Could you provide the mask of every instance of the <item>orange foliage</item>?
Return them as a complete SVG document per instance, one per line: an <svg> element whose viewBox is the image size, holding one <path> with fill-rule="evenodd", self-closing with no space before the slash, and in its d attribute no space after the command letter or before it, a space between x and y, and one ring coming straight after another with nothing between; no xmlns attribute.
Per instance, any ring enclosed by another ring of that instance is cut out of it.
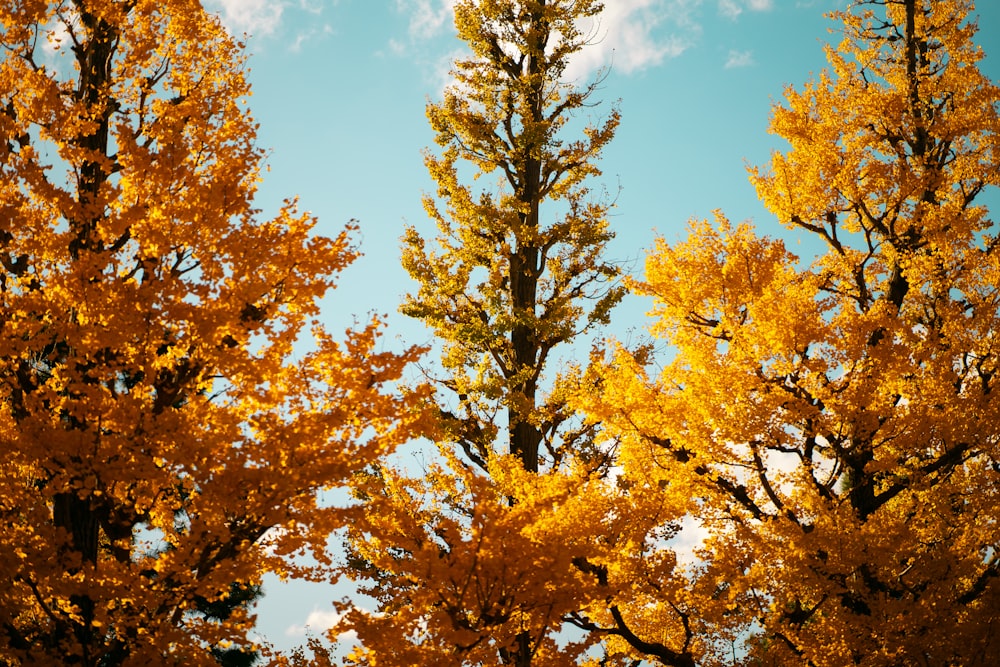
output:
<svg viewBox="0 0 1000 667"><path fill-rule="evenodd" d="M317 491L341 484L353 472L416 432L420 393L395 389L401 372L417 352L395 355L377 350L377 319L335 342L316 321L318 300L357 253L349 241L350 228L331 238L314 233L315 221L288 202L273 219L261 220L252 203L262 158L245 104L248 93L241 48L195 0L78 0L57 2L5 2L0 10L0 173L0 432L6 452L0 465L0 510L6 527L0 540L0 663L211 665L206 646L246 643L250 619L242 609L223 623L193 613L197 602L226 595L234 583L256 583L264 572L307 576L307 568L291 556L307 551L326 563L326 539L338 521L317 505Z"/></svg>
<svg viewBox="0 0 1000 667"><path fill-rule="evenodd" d="M411 227L404 237L403 264L420 286L401 309L431 327L441 344L439 460L421 476L385 465L355 481L361 503L349 528L354 558L347 575L364 580L377 605L367 613L351 607L337 633L353 628L361 641L351 664L386 665L575 664L590 641L561 647L557 635L573 611L608 588L585 570L608 549L599 535L627 530L607 508L606 454L593 446L593 427L583 426L566 407L566 386L552 381L551 362L564 344L606 321L621 295L616 268L601 257L611 235L606 218L608 205L591 197L585 182L599 173L594 163L618 127L618 112L569 139L571 117L590 103L599 81L580 90L561 80L570 57L586 45L579 23L602 9L595 0L463 0L455 5L456 29L474 53L454 65L455 82L427 112L442 152L425 156L427 167L437 186L437 197L425 197L425 206L440 234L430 242Z"/></svg>
<svg viewBox="0 0 1000 667"><path fill-rule="evenodd" d="M693 564L666 577L639 579L621 617L639 638L657 637L660 620L688 615L689 658L702 665L745 664L790 665L988 665L1000 660L997 625L1000 602L1000 541L995 519L1000 513L1000 403L997 396L1000 262L996 228L978 197L987 186L1000 186L1000 89L980 73L969 2L961 0L861 1L834 16L844 24L844 42L827 52L831 68L801 90L789 89L771 128L791 145L751 176L761 198L782 223L816 236L826 250L806 267L777 240L759 237L749 224L732 225L720 213L714 222L693 222L687 241L674 245L661 241L648 257L645 282L634 287L655 299L653 332L676 348L676 358L656 375L624 351L589 371L600 392L580 395L579 404L621 441L622 483L657 497L663 513L691 512L701 540ZM630 641L621 649L654 658L639 642ZM622 562L642 563L647 553L621 553ZM661 519L637 516L653 534Z"/></svg>

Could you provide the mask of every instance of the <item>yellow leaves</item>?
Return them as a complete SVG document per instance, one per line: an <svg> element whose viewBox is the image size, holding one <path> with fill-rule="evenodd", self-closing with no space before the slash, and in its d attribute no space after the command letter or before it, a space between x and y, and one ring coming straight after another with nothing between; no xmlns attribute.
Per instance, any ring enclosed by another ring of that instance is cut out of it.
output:
<svg viewBox="0 0 1000 667"><path fill-rule="evenodd" d="M605 122L586 128L578 140L563 139L563 131L572 112L587 105L597 83L579 90L560 80L569 57L585 45L575 23L600 11L599 3L579 0L524 4L503 0L457 3L455 13L458 34L473 49L474 57L455 63L455 84L447 89L441 103L427 105L427 116L442 152L424 156L428 172L437 184L436 197L424 197L424 207L439 229L436 249L413 228L404 236L403 265L420 285L418 293L407 297L401 311L430 325L443 343L442 364L448 376L443 385L458 397L459 405L448 428L467 451L499 452L504 445L489 441L488 432L508 436L507 451L525 451L527 469L537 469L537 443L521 447L528 424L540 429L538 389L550 350L592 327L607 322L610 309L622 296L614 282L619 272L600 257L611 236L606 222L607 203L591 200L584 180L600 173L594 163L619 124L617 109ZM467 175L475 182L484 174L497 174L495 183L473 187L462 181ZM499 409L507 413L507 433L495 423ZM549 411L559 424L564 418Z"/></svg>
<svg viewBox="0 0 1000 667"><path fill-rule="evenodd" d="M963 22L963 4L949 2L935 6L933 16L917 9L914 34L906 34L905 21L897 27L896 37L871 47L883 28L880 17L857 19L849 12L836 13L850 25L839 51L827 51L836 77L826 72L800 92L786 90L787 108L775 108L771 130L791 142L791 152L773 156L769 175L753 169L752 178L762 199L783 223L821 229L830 226L830 216L837 216L840 229L852 233L882 225L898 234L923 222L920 200L944 200L959 191L969 192L969 179L979 178L961 165L973 150L968 142L979 144L996 130L996 109L983 98L997 95L995 87L971 65L977 58L970 28ZM946 153L949 175L964 184L959 188L944 187L941 168ZM939 45L924 52L918 46L926 39ZM891 6L896 15L904 12L902 4ZM839 243L854 243L841 234ZM950 105L948 113L942 113L944 103Z"/></svg>
<svg viewBox="0 0 1000 667"><path fill-rule="evenodd" d="M761 198L780 219L824 241L824 252L811 267L800 266L779 242L757 236L749 225L731 225L724 217L693 223L687 240L673 245L660 240L646 262L646 280L632 288L653 298L654 331L674 346L676 356L654 374L646 356L616 348L584 373L573 401L617 448L618 486L625 493L652 498L632 516L652 536L686 511L698 517L697 563L682 572L688 583L678 593L669 537L624 549L613 566L627 572L655 554L669 566L649 576L657 584L635 592L635 605L622 604L625 623L645 631L677 610L692 610L689 646L707 662L730 659L724 648L750 636L746 652L760 662L885 665L917 660L976 662L988 653L988 632L971 616L996 595L985 582L997 573L995 535L976 518L996 513L995 466L997 413L992 396L997 319L994 259L974 240L986 224L966 160L984 158L995 127L997 88L973 72L971 32L963 28L966 4L893 3L885 25L881 14L847 20L848 42L830 55L832 70L800 92L788 90L786 108L776 110L771 128L791 143L790 151L773 155L770 170L751 172ZM959 628L955 637L933 634L946 616ZM992 159L977 183L992 182ZM926 62L911 59L931 42Z"/></svg>
<svg viewBox="0 0 1000 667"><path fill-rule="evenodd" d="M663 335L680 348L682 362L693 368L715 365L707 356L724 355L726 363L775 364L790 363L811 344L823 339L822 305L817 296L818 279L795 269L796 258L785 250L781 242L756 237L748 222L735 228L718 212L715 227L704 221L692 223L689 239L671 248L661 239L647 259L647 282L636 285L637 291L655 296L653 314L660 319L651 329L656 334ZM689 278L699 276L696 282Z"/></svg>
<svg viewBox="0 0 1000 667"><path fill-rule="evenodd" d="M0 79L0 126L13 142L0 159L4 205L4 325L0 331L0 388L4 436L17 458L0 473L5 515L12 520L3 543L18 546L20 557L0 557L1 603L19 647L0 651L0 661L52 663L85 650L99 662L115 650L115 638L129 637L131 658L158 665L168 655L192 666L210 659L203 647L244 639L250 619L239 610L223 622L199 620L197 599L217 600L233 581L256 581L268 569L307 575L309 568L283 562L293 553L311 548L324 564L327 537L339 524L334 512L320 505L319 492L343 483L355 470L430 428L424 388L402 386L402 373L422 351L414 348L396 354L380 348L378 320L349 333L342 344L317 328L312 352L293 350L340 271L357 256L350 226L332 239L316 234L315 219L289 201L272 220L259 220L252 204L262 153L254 145L255 125L238 98L248 91L237 46L196 2L168 0L164 3L84 3L76 49L58 56L107 63L107 68L31 68L32 31L4 31ZM53 655L54 637L73 638Z"/></svg>
<svg viewBox="0 0 1000 667"><path fill-rule="evenodd" d="M348 621L364 645L376 649L372 657L395 665L413 657L411 651L442 651L442 659L458 646L465 647L458 664L489 660L524 627L543 629L549 623L557 624L562 611L575 608L595 583L574 568L573 559L600 557L597 536L608 530L610 496L605 485L580 470L562 474L532 475L514 455L490 459L488 478L459 462L455 456L442 448L445 466L432 465L417 479L386 469L357 479L359 496L366 502L351 521L352 543L366 568L346 571L350 575L375 577L369 592L383 602L384 616L349 614ZM411 631L421 639L410 639Z"/></svg>

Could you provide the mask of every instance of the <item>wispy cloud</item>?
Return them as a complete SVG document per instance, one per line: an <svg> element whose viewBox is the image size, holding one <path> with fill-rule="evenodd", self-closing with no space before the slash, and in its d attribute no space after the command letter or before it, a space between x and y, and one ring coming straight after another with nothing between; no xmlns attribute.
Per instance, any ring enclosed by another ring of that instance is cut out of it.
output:
<svg viewBox="0 0 1000 667"><path fill-rule="evenodd" d="M51 57L55 55L60 49L67 48L72 44L70 34L69 28L65 22L60 20L56 24L45 31L45 40L41 46L44 53Z"/></svg>
<svg viewBox="0 0 1000 667"><path fill-rule="evenodd" d="M665 60L676 57L692 46L700 36L701 28L694 14L701 0L617 0L605 3L605 9L592 25L581 25L584 34L593 34L592 43L576 55L567 72L569 78L583 77L601 67L609 65L626 74L662 64Z"/></svg>
<svg viewBox="0 0 1000 667"><path fill-rule="evenodd" d="M322 635L338 626L343 618L343 615L333 610L324 610L314 607L301 625L294 624L287 627L284 634L288 637L303 637L307 635ZM350 642L356 639L357 635L354 630L338 633L337 637L340 642Z"/></svg>
<svg viewBox="0 0 1000 667"><path fill-rule="evenodd" d="M327 38L335 33L334 28L329 24L325 24L320 27L314 27L298 34L295 37L288 46L288 50L294 53L301 52L305 44L321 39Z"/></svg>
<svg viewBox="0 0 1000 667"><path fill-rule="evenodd" d="M209 9L218 11L223 24L233 33L247 33L257 36L264 36L275 32L280 24L282 16L286 6L285 2L270 0L210 0L206 5Z"/></svg>
<svg viewBox="0 0 1000 667"><path fill-rule="evenodd" d="M605 3L604 11L592 20L581 22L579 27L590 43L574 56L566 72L567 79L585 79L602 67L611 66L617 71L627 74L658 65L683 53L697 42L703 32L696 13L703 0L612 0ZM429 40L445 35L451 29L456 0L394 0L396 10L408 17L408 31L406 42L398 38L390 40L387 51L397 55L416 53L424 59ZM440 78L441 65L433 60L434 79Z"/></svg>
<svg viewBox="0 0 1000 667"><path fill-rule="evenodd" d="M299 7L304 11L316 15L322 14L324 3L320 0L299 0ZM340 0L333 0L333 5L337 5Z"/></svg>
<svg viewBox="0 0 1000 667"><path fill-rule="evenodd" d="M741 4L736 0L719 0L718 6L720 15L731 20L735 20L743 11Z"/></svg>
<svg viewBox="0 0 1000 667"><path fill-rule="evenodd" d="M469 56L468 48L456 48L455 42L443 38L454 35L454 8L459 0L393 0L395 11L407 19L407 34L393 36L376 51L376 55L383 57L388 56L410 60L421 70L427 83L431 85L437 96L452 82L451 69L456 58Z"/></svg>
<svg viewBox="0 0 1000 667"><path fill-rule="evenodd" d="M301 52L308 43L326 38L335 33L334 26L319 19L330 4L336 6L341 0L205 0L205 5L208 10L217 14L228 31L235 35L248 34L256 38L269 38L281 40L289 51L296 53ZM295 25L308 26L290 34ZM303 15L308 15L307 20L303 21Z"/></svg>
<svg viewBox="0 0 1000 667"><path fill-rule="evenodd" d="M342 615L333 610L321 610L315 607L308 615L303 625L290 625L285 631L285 636L305 636L308 631L321 634L334 627L340 622Z"/></svg>
<svg viewBox="0 0 1000 667"><path fill-rule="evenodd" d="M753 66L755 62L752 51L748 50L744 51L730 49L725 65L724 64L725 69L741 68Z"/></svg>
<svg viewBox="0 0 1000 667"><path fill-rule="evenodd" d="M455 48L449 52L440 54L435 60L429 64L429 78L438 93L442 93L446 87L458 85L453 75L453 71L454 63L460 59L469 58L470 52L464 48Z"/></svg>
<svg viewBox="0 0 1000 667"><path fill-rule="evenodd" d="M395 38L391 38L388 43L389 50L393 55L400 56L404 55L406 51L406 44L402 41Z"/></svg>
<svg viewBox="0 0 1000 667"><path fill-rule="evenodd" d="M395 0L396 10L409 16L409 22L408 31L411 38L421 40L428 39L439 36L451 26L453 21L455 0Z"/></svg>
<svg viewBox="0 0 1000 667"><path fill-rule="evenodd" d="M774 7L774 0L718 0L718 10L720 15L731 20L736 20L743 13L745 9L758 12L769 11Z"/></svg>

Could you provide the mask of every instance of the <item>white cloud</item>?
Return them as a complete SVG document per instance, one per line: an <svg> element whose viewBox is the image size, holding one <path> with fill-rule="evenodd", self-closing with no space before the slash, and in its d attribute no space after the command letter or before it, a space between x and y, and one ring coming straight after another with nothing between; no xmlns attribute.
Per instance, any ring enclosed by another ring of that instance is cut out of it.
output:
<svg viewBox="0 0 1000 667"><path fill-rule="evenodd" d="M323 39L332 35L336 32L330 24L324 24L321 28L315 27L303 32L298 33L289 45L288 50L294 53L300 53L305 44L319 39Z"/></svg>
<svg viewBox="0 0 1000 667"><path fill-rule="evenodd" d="M685 566L696 565L699 561L698 551L703 548L705 542L710 536L710 532L696 517L686 516L680 521L680 530L669 543L669 547L674 551L678 564Z"/></svg>
<svg viewBox="0 0 1000 667"><path fill-rule="evenodd" d="M430 66L429 76L435 90L440 94L449 86L457 86L458 84L452 74L454 64L457 60L470 57L470 53L467 49L461 48L457 48L445 54L440 55Z"/></svg>
<svg viewBox="0 0 1000 667"><path fill-rule="evenodd" d="M422 69L427 80L439 94L453 82L451 71L455 58L469 56L468 48L456 48L442 37L454 34L454 8L459 0L393 0L397 12L407 17L407 33L405 37L391 37L384 47L376 51L376 55L410 58ZM448 46L453 47L448 51L444 51Z"/></svg>
<svg viewBox="0 0 1000 667"><path fill-rule="evenodd" d="M207 6L217 8L223 23L232 33L248 33L259 36L267 35L275 32L280 23L285 6L284 2L272 0L211 0Z"/></svg>
<svg viewBox="0 0 1000 667"><path fill-rule="evenodd" d="M703 0L609 0L598 17L580 24L581 33L589 39L589 44L574 56L566 72L568 80L585 80L601 67L609 66L626 74L661 64L666 60L678 56L696 43L703 31L695 13ZM396 10L408 16L408 45L396 39L389 41L388 51L399 56L418 45L420 53L426 50L422 43L445 34L452 26L456 0L395 0ZM441 78L440 60L433 63L435 81Z"/></svg>
<svg viewBox="0 0 1000 667"><path fill-rule="evenodd" d="M774 4L773 0L718 0L718 8L719 14L728 19L735 20L744 12L744 6L751 11L768 11L774 8Z"/></svg>
<svg viewBox="0 0 1000 667"><path fill-rule="evenodd" d="M45 41L42 45L42 51L51 56L64 47L68 47L72 44L69 29L65 22L60 21L58 24L45 32Z"/></svg>
<svg viewBox="0 0 1000 667"><path fill-rule="evenodd" d="M406 50L406 45L402 42L394 38L391 38L388 43L389 51L395 55L400 56L404 54Z"/></svg>
<svg viewBox="0 0 1000 667"><path fill-rule="evenodd" d="M81 26L79 14L71 7L57 13L47 25L43 28L44 40L41 44L42 51L49 59L53 59L60 51L68 52L72 44L71 29L78 34Z"/></svg>
<svg viewBox="0 0 1000 667"><path fill-rule="evenodd" d="M218 14L224 26L233 34L240 35L247 33L257 37L269 36L277 32L285 16L286 10L319 17L331 0L207 0L205 4L207 9ZM327 24L296 35L291 42L290 50L297 51L308 41L317 36L331 34L332 28ZM336 6L340 0L332 0L332 4ZM309 21L314 24L318 21L314 18Z"/></svg>
<svg viewBox="0 0 1000 667"><path fill-rule="evenodd" d="M315 2L312 0L299 0L299 8L308 13L316 15L320 15L323 10L323 2ZM336 5L338 4L338 0L334 0L332 4Z"/></svg>
<svg viewBox="0 0 1000 667"><path fill-rule="evenodd" d="M755 63L753 56L753 52L749 50L745 51L739 51L734 49L730 49L727 60L724 66L727 69L748 67L754 65Z"/></svg>
<svg viewBox="0 0 1000 667"><path fill-rule="evenodd" d="M285 632L285 636L305 636L308 630L315 633L324 633L337 625L343 616L334 610L321 610L315 607L307 617L303 625L292 625L287 628Z"/></svg>
<svg viewBox="0 0 1000 667"><path fill-rule="evenodd" d="M719 13L726 18L734 21L743 11L742 6L735 0L719 0Z"/></svg>
<svg viewBox="0 0 1000 667"><path fill-rule="evenodd" d="M410 37L414 39L428 39L438 36L453 24L454 8L455 0L395 0L397 11L410 14L409 27Z"/></svg>
<svg viewBox="0 0 1000 667"><path fill-rule="evenodd" d="M609 65L626 74L661 64L664 60L678 56L693 45L701 34L701 28L693 14L702 0L617 0L605 3L604 10L593 25L580 25L584 35L593 35L592 43L576 55L567 72L569 79L584 77L600 67Z"/></svg>
<svg viewBox="0 0 1000 667"><path fill-rule="evenodd" d="M285 635L289 637L303 637L307 635L321 635L332 629L336 628L341 622L343 615L333 610L324 610L314 607L307 617L302 625L293 624L286 628ZM337 633L337 642L353 642L358 634L353 630Z"/></svg>

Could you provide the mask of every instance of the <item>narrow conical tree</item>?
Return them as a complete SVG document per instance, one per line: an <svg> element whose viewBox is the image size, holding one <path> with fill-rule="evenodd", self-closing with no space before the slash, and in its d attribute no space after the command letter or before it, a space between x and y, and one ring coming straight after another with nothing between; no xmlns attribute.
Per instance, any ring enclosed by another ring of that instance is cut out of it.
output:
<svg viewBox="0 0 1000 667"><path fill-rule="evenodd" d="M354 523L353 543L383 614L348 616L365 647L355 654L360 664L550 664L559 658L551 636L582 593L573 558L589 555L588 530L604 524L598 500L591 514L582 498L595 487L603 460L592 444L593 427L582 428L565 406L565 392L553 383L555 354L596 325L604 324L621 295L617 267L602 257L612 235L607 222L608 204L588 191L588 179L600 174L595 163L620 121L616 110L594 126L575 116L592 106L599 81L581 88L565 81L567 65L587 43L579 25L599 15L602 5L594 0L464 0L455 4L455 26L472 55L458 60L442 102L428 105L427 114L442 151L426 154L426 164L438 190L424 202L440 233L431 241L411 227L404 237L403 264L420 286L401 309L431 327L442 349L440 386L441 432L437 442L445 462L432 465L422 480L386 468L358 482L366 513Z"/></svg>
<svg viewBox="0 0 1000 667"><path fill-rule="evenodd" d="M554 349L575 339L595 323L605 323L621 292L612 286L619 269L602 257L611 235L606 218L608 206L592 198L584 181L599 174L594 161L613 136L620 118L615 110L600 126L568 127L575 113L592 105L597 83L577 90L562 79L571 57L586 44L576 22L597 15L602 7L597 1L511 1L460 2L454 9L459 37L473 50L473 58L458 61L443 103L428 105L427 114L443 153L426 155L427 168L437 185L437 197L425 197L425 207L441 231L431 250L414 227L404 237L403 264L421 287L401 308L433 329L443 348L442 363L449 376L442 384L457 401L456 438L469 460L483 467L503 441L527 471L538 472L541 462L557 466L565 440L558 418L560 411L539 397L539 384ZM480 177L499 179L490 186L475 188Z"/></svg>

